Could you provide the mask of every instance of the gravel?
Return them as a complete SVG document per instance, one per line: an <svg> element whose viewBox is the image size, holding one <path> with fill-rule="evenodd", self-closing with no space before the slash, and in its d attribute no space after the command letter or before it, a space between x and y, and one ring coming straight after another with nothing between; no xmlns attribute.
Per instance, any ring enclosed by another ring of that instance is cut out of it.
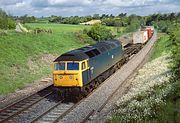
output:
<svg viewBox="0 0 180 123"><path fill-rule="evenodd" d="M75 108L68 114L62 119L58 122L63 123L73 123L82 122L82 121L92 110L96 110L95 111L101 107L101 106L107 99L118 87L121 84L128 78L141 63L144 59L144 58L148 53L152 47L156 39L156 32L152 39L148 42L146 46L144 46L143 50L142 50L131 59L127 64L123 65L121 69L119 70L105 81L103 84L101 84L99 88L94 91L90 96L85 99Z"/></svg>
<svg viewBox="0 0 180 123"><path fill-rule="evenodd" d="M43 79L42 79L38 81L36 81L31 84L27 85L24 89L20 90L17 90L16 92L0 97L0 108L2 108L6 106L19 100L20 99L32 94L38 92L38 91L43 89L43 88L47 87L52 84L52 79L50 78L45 78Z"/></svg>

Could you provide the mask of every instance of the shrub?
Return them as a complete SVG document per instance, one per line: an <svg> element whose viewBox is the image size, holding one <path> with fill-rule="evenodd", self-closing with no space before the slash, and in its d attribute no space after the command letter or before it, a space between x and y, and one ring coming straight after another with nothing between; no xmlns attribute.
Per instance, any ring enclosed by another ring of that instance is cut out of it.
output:
<svg viewBox="0 0 180 123"><path fill-rule="evenodd" d="M15 22L12 18L12 17L6 14L6 12L4 12L1 8L0 11L0 29L11 29L15 28Z"/></svg>
<svg viewBox="0 0 180 123"><path fill-rule="evenodd" d="M111 39L115 37L113 36L110 29L108 29L104 26L100 24L94 24L87 33L88 36L97 41ZM85 30L84 32L86 32Z"/></svg>
<svg viewBox="0 0 180 123"><path fill-rule="evenodd" d="M94 40L85 33L84 34L84 29L83 32L81 31L75 33L76 37L83 43L92 44L94 43Z"/></svg>

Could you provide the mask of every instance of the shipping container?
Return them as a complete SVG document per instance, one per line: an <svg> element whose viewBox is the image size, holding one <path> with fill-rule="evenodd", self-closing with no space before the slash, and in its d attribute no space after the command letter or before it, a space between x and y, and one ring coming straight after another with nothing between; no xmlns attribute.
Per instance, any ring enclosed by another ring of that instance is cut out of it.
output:
<svg viewBox="0 0 180 123"><path fill-rule="evenodd" d="M151 29L151 30L152 35L154 31L154 27L152 26L145 26L145 28L147 28Z"/></svg>
<svg viewBox="0 0 180 123"><path fill-rule="evenodd" d="M139 32L134 32L133 35L133 44L142 43L142 44L147 42L148 38L148 32L146 31L137 31Z"/></svg>
<svg viewBox="0 0 180 123"><path fill-rule="evenodd" d="M146 28L142 28L141 31L147 31L148 35L148 39L150 39L152 37L153 33L151 32L153 32L151 28L147 27Z"/></svg>
<svg viewBox="0 0 180 123"><path fill-rule="evenodd" d="M150 39L151 38L153 34L151 28L147 28L148 35L148 39Z"/></svg>

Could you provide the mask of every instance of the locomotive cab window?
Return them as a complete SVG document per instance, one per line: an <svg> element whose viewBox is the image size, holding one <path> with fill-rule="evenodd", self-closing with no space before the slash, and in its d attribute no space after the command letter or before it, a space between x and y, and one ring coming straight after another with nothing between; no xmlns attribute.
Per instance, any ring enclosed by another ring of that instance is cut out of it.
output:
<svg viewBox="0 0 180 123"><path fill-rule="evenodd" d="M65 63L55 63L54 65L54 69L57 70L65 70Z"/></svg>
<svg viewBox="0 0 180 123"><path fill-rule="evenodd" d="M85 62L82 62L82 66L81 64L82 68L83 71L86 67L86 66Z"/></svg>
<svg viewBox="0 0 180 123"><path fill-rule="evenodd" d="M68 62L67 65L67 70L79 70L79 63L73 62Z"/></svg>

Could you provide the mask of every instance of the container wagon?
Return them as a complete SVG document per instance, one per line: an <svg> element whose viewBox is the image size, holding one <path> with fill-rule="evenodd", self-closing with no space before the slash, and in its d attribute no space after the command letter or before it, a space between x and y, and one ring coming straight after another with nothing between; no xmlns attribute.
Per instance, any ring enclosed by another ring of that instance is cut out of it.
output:
<svg viewBox="0 0 180 123"><path fill-rule="evenodd" d="M148 33L145 29L145 31L140 31L133 33L133 44L139 44L137 43L143 44L147 42L148 40Z"/></svg>

